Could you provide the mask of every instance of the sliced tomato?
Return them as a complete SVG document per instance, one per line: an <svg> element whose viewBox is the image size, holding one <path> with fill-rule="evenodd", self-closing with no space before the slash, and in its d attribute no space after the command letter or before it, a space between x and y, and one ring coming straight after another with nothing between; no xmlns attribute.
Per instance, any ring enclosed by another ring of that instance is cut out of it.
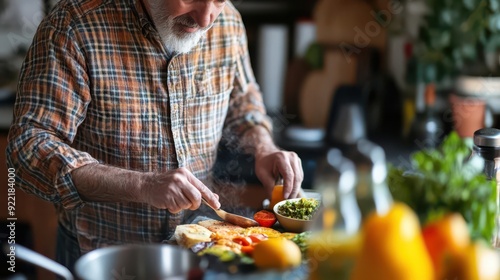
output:
<svg viewBox="0 0 500 280"><path fill-rule="evenodd" d="M275 214L270 211L266 210L260 210L254 214L254 220L258 222L260 226L265 227L269 227L273 226L276 222L277 219L276 218Z"/></svg>
<svg viewBox="0 0 500 280"><path fill-rule="evenodd" d="M241 248L241 252L247 254L247 255L251 255L254 250L254 246L250 245L248 246L242 246Z"/></svg>
<svg viewBox="0 0 500 280"><path fill-rule="evenodd" d="M254 244L264 240L267 240L268 238L265 234L255 233L257 234L253 234L249 235L249 237L253 242Z"/></svg>
<svg viewBox="0 0 500 280"><path fill-rule="evenodd" d="M237 243L243 246L249 246L253 243L251 238L247 236L238 236L233 239L233 242Z"/></svg>

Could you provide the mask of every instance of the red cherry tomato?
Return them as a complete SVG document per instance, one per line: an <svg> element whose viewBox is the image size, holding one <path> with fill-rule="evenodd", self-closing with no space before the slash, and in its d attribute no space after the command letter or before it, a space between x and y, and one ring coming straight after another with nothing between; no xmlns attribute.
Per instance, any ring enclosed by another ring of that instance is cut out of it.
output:
<svg viewBox="0 0 500 280"><path fill-rule="evenodd" d="M275 214L267 210L260 210L254 214L254 220L258 222L260 226L265 227L270 227L275 224L276 220L277 220Z"/></svg>
<svg viewBox="0 0 500 280"><path fill-rule="evenodd" d="M233 239L233 242L237 243L243 246L249 246L253 243L251 238L247 236L238 236Z"/></svg>
<svg viewBox="0 0 500 280"><path fill-rule="evenodd" d="M242 246L241 248L241 252L247 254L247 255L251 255L254 250L254 246L250 245L248 246Z"/></svg>
<svg viewBox="0 0 500 280"><path fill-rule="evenodd" d="M255 233L257 234L253 234L249 235L249 237L253 242L253 244L260 242L260 241L267 240L268 238L265 234Z"/></svg>

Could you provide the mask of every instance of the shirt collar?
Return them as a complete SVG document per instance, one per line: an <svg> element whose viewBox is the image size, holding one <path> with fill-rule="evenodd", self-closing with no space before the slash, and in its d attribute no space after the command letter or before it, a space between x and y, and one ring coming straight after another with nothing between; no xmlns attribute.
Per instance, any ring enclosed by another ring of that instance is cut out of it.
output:
<svg viewBox="0 0 500 280"><path fill-rule="evenodd" d="M138 20L138 23L142 31L143 35L147 38L150 36L154 36L161 42L161 38L158 33L152 20L149 15L143 2L145 0L129 0L130 7L134 12ZM169 60L177 54L165 48Z"/></svg>
<svg viewBox="0 0 500 280"><path fill-rule="evenodd" d="M156 31L152 22L148 14L142 1L144 0L129 0L129 5L132 10L134 13L137 19L137 23L142 31L143 35L146 37L148 37L153 34L157 32Z"/></svg>

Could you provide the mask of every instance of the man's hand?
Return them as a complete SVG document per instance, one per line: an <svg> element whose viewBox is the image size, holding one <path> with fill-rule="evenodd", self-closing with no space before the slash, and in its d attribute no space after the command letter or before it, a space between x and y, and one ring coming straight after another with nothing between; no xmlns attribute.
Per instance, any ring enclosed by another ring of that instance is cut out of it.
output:
<svg viewBox="0 0 500 280"><path fill-rule="evenodd" d="M90 164L74 170L71 174L75 185L81 198L86 201L107 202L144 202L161 209L167 209L172 213L177 213L184 209L189 209L194 210L199 208L202 196L216 209L220 208L219 197L211 191L186 168L181 168L165 172L151 173L145 173L127 170L115 167L98 164Z"/></svg>
<svg viewBox="0 0 500 280"><path fill-rule="evenodd" d="M274 143L272 138L268 130L261 126L255 126L244 134L241 140L243 149L248 152L253 154L255 158L255 171L257 176L262 183L270 198L277 176L282 175L284 182L284 198L293 198L298 197L304 175L301 161L295 152L284 151L279 149Z"/></svg>
<svg viewBox="0 0 500 280"><path fill-rule="evenodd" d="M257 176L264 186L270 198L277 177L280 175L283 177L284 185L284 198L294 198L298 197L304 175L300 158L293 152L274 150L276 151L259 153L255 155L255 171Z"/></svg>
<svg viewBox="0 0 500 280"><path fill-rule="evenodd" d="M148 173L143 175L140 194L141 200L155 207L163 209L167 209L173 214L185 209L197 210L200 206L202 196L216 209L220 208L219 197L209 189L186 168L179 168L171 171L160 173Z"/></svg>

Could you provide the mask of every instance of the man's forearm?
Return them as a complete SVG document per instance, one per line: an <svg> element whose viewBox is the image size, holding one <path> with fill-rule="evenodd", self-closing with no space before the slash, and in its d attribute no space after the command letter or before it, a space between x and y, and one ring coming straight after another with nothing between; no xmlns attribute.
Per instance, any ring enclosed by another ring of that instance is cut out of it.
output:
<svg viewBox="0 0 500 280"><path fill-rule="evenodd" d="M243 148L244 152L257 156L260 154L274 152L279 150L275 144L273 140L272 136L269 131L265 128L261 126L254 126L254 127L245 132L245 133L240 141L240 147Z"/></svg>
<svg viewBox="0 0 500 280"><path fill-rule="evenodd" d="M115 167L98 164L89 164L75 170L71 174L74 182L79 194L84 201L109 202L141 202L140 190L142 177L140 172L126 170Z"/></svg>
<svg viewBox="0 0 500 280"><path fill-rule="evenodd" d="M72 172L73 180L80 195L84 201L105 202L135 202L146 203L154 207L161 209L166 209L172 213L176 213L183 210L187 209L196 210L200 205L202 197L206 199L212 207L219 209L221 204L218 201L218 196L214 194L198 179L187 169L183 167L163 172L143 172L131 171L109 166L96 164L92 165L90 164L77 169Z"/></svg>

